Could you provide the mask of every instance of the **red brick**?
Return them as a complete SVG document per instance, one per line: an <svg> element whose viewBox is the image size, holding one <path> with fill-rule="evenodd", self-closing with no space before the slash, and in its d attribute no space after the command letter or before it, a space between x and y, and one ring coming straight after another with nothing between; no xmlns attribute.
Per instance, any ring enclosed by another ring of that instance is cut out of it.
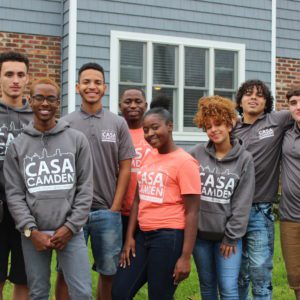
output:
<svg viewBox="0 0 300 300"><path fill-rule="evenodd" d="M25 88L25 95L29 95L29 88L31 83L38 78L48 76L52 78L60 85L61 79L61 55L61 37L43 36L27 34L10 33L4 32L0 32L0 52L9 51L13 48L17 51L19 51L26 54L30 61L30 70L29 68L30 81L29 85ZM0 95L1 97L1 90Z"/></svg>

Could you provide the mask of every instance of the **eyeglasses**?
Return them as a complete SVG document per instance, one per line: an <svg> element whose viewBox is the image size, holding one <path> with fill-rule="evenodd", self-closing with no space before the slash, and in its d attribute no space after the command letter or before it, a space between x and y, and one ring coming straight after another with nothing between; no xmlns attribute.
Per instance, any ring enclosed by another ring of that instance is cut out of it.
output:
<svg viewBox="0 0 300 300"><path fill-rule="evenodd" d="M40 103L42 103L46 100L49 104L52 104L58 101L59 99L59 98L54 96L50 96L46 97L42 95L36 95L31 97L33 98L33 99Z"/></svg>

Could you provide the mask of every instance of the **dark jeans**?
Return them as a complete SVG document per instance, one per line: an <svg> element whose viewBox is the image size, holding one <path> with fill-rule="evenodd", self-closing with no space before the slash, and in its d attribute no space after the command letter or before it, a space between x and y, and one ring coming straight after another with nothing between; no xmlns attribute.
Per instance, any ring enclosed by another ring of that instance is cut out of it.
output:
<svg viewBox="0 0 300 300"><path fill-rule="evenodd" d="M131 263L130 267L123 268L119 268L114 280L112 290L113 300L125 300L132 299L141 287L148 281L148 296L150 300L172 300L177 286L173 284L173 274L175 265L182 252L184 234L184 230L166 229L159 229L161 230L147 231L149 232L138 231L136 237L136 257L131 259Z"/></svg>

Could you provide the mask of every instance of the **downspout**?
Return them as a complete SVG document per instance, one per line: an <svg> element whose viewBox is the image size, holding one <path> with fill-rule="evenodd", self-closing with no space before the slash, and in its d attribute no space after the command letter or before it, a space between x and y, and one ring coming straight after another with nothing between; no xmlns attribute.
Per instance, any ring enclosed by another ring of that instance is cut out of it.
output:
<svg viewBox="0 0 300 300"><path fill-rule="evenodd" d="M76 57L77 35L77 0L69 0L69 25L68 48L68 113L75 111L76 107L76 95L75 91L76 79Z"/></svg>
<svg viewBox="0 0 300 300"><path fill-rule="evenodd" d="M276 21L277 23L276 16L277 16L276 11L277 7L276 3L277 1L276 0L272 0L272 29L271 48L271 90L274 97L274 110L276 107Z"/></svg>

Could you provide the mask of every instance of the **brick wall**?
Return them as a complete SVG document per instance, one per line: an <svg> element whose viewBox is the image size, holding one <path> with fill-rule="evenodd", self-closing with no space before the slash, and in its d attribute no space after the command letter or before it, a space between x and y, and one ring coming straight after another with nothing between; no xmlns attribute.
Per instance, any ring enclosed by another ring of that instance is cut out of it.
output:
<svg viewBox="0 0 300 300"><path fill-rule="evenodd" d="M60 85L61 79L61 38L52 36L43 36L37 35L16 33L0 32L0 52L7 51L16 51L21 52L27 55L30 61L29 76L30 74L30 82L26 90L26 94L29 94L29 89L30 83L36 79L43 77L49 77L54 80Z"/></svg>
<svg viewBox="0 0 300 300"><path fill-rule="evenodd" d="M280 110L283 109L287 109L288 107L286 103L286 99L285 96L287 91L291 86L296 85L300 85L300 59L285 58L277 57L276 62L276 91L277 97L276 109Z"/></svg>

